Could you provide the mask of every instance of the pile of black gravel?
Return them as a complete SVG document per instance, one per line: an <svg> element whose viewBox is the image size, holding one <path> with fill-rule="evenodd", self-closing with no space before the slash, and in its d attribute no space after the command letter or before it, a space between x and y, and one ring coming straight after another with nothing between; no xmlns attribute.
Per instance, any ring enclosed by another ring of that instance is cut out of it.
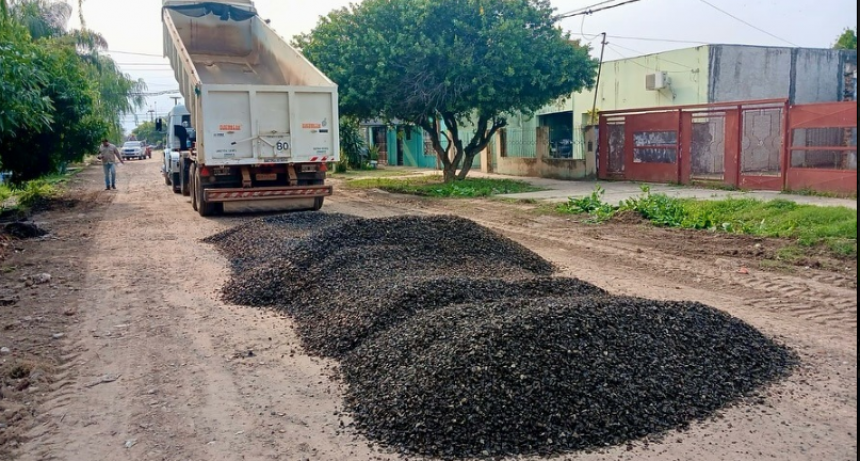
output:
<svg viewBox="0 0 860 461"><path fill-rule="evenodd" d="M337 358L347 387L346 406L355 423L370 439L404 453L452 459L561 454L581 449L614 445L688 425L788 374L797 356L738 319L698 303L664 302L610 295L597 287L575 279L551 277L553 266L522 246L468 220L450 217L407 217L367 219L317 213L296 213L252 222L208 239L230 257L235 276L223 289L225 300L241 304L279 308L293 316L302 342L310 353Z"/></svg>
<svg viewBox="0 0 860 461"><path fill-rule="evenodd" d="M235 273L256 267L276 257L280 257L288 251L289 246L313 232L357 218L348 215L333 213L300 212L289 214L271 216L252 220L203 239L204 243L215 244L228 258Z"/></svg>
<svg viewBox="0 0 860 461"><path fill-rule="evenodd" d="M329 304L337 306L383 295L387 287L418 283L429 278L449 277L503 278L508 279L550 275L554 270L552 265L524 247L468 220L447 216L425 217L406 216L390 218L344 220L335 225L329 225L303 238L290 239L282 243L271 243L264 237L257 237L270 256L258 257L254 250L245 250L245 244L223 249L230 255L239 247L238 259L247 262L249 253L263 263L253 268L246 264L223 289L226 301L252 306L272 306L294 311L300 308L313 308L322 295Z"/></svg>
<svg viewBox="0 0 860 461"><path fill-rule="evenodd" d="M347 404L358 426L372 438L408 453L446 458L487 457L562 453L585 448L614 445L688 424L786 374L796 357L741 321L702 304L604 296L533 299L523 298L485 304L457 305L420 314L353 350L342 362L343 375L349 386Z"/></svg>
<svg viewBox="0 0 860 461"><path fill-rule="evenodd" d="M604 290L577 279L544 277L513 280L460 278L435 278L418 281L414 283L384 287L378 296L354 299L351 303L329 303L325 293L321 293L319 299L307 301L309 307L292 310L304 345L310 352L330 357L340 358L346 353L378 334L408 320L420 312L466 303L474 304L491 302L507 299L594 295L606 294Z"/></svg>

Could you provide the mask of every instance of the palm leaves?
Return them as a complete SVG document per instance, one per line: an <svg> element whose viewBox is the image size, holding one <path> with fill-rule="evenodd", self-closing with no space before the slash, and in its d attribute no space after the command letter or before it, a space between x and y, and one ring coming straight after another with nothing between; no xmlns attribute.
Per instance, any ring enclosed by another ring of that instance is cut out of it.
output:
<svg viewBox="0 0 860 461"><path fill-rule="evenodd" d="M65 33L72 11L71 5L63 1L45 0L12 0L7 8L10 18L27 28L33 40L48 37L55 37Z"/></svg>

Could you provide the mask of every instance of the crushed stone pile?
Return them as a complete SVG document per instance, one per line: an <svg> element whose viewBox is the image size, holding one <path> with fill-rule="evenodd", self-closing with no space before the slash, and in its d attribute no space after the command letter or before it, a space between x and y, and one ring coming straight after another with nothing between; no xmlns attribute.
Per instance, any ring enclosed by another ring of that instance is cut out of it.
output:
<svg viewBox="0 0 860 461"><path fill-rule="evenodd" d="M279 308L292 316L307 352L340 359L340 374L346 385L345 406L355 425L373 441L404 454L454 459L563 454L582 449L615 445L685 426L743 398L789 373L798 357L742 321L699 303L658 301L610 295L601 289L577 279L552 277L555 267L528 249L473 222L450 216L361 219L344 215L317 213L295 213L253 221L209 238L231 261L233 277L222 290L225 300L238 304Z"/></svg>
<svg viewBox="0 0 860 461"><path fill-rule="evenodd" d="M255 219L202 239L202 242L216 245L219 250L227 256L234 272L240 272L254 268L274 257L280 257L288 252L289 247L297 242L299 238L305 237L311 233L356 218L349 215L334 213L301 212L290 214L278 215Z"/></svg>
<svg viewBox="0 0 860 461"><path fill-rule="evenodd" d="M784 376L795 361L794 355L740 320L700 304L605 296L532 299L521 298L486 304L459 305L420 314L359 347L343 359L341 368L349 389L346 400L357 425L373 439L407 453L446 458L460 458L558 454L586 448L615 445L684 425L708 415L771 381Z"/></svg>
<svg viewBox="0 0 860 461"><path fill-rule="evenodd" d="M460 278L436 278L419 281L415 283L384 287L372 296L360 298L341 303L332 303L323 292L319 299L310 300L308 307L291 310L297 319L298 330L304 345L309 352L329 357L339 358L378 333L386 331L419 313L455 304L491 302L511 298L526 298L530 299L553 296L578 296L607 294L604 290L578 279L543 277L514 280Z"/></svg>
<svg viewBox="0 0 860 461"><path fill-rule="evenodd" d="M378 296L384 287L418 282L433 277L518 278L550 275L555 271L552 265L524 247L468 220L447 216L425 217L406 216L390 218L344 220L304 237L281 244L270 244L267 257L257 257L263 264L240 271L224 288L224 297L229 302L252 306L272 306L292 310L325 302L340 305ZM239 257L246 261L255 250L245 250L243 244L224 251L242 250ZM258 237L264 246L267 239Z"/></svg>

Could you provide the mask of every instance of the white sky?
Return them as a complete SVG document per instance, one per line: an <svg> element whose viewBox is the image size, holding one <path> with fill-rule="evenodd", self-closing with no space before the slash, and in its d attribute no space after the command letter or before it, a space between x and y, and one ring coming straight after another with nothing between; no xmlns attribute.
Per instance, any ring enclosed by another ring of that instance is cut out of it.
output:
<svg viewBox="0 0 860 461"><path fill-rule="evenodd" d="M779 38L757 30L716 10L701 0L642 0L618 8L563 20L560 24L577 38L584 31L588 39L593 39L594 53L599 51L599 41L589 34L607 32L610 36L605 59L610 60L707 43L723 43L778 46L791 46L782 39L802 47L828 48L845 27L856 27L857 3L853 0L706 0L721 9ZM162 58L162 27L160 19L161 0L84 0L84 14L88 28L101 33L108 42L114 58L123 70L135 78L143 78L152 92L179 88L166 59ZM310 31L316 24L318 18L332 10L349 4L350 0L255 0L260 16L271 20L271 26L288 40L295 34ZM149 117L148 108L163 113L174 104L168 96L148 97L148 107L138 112L141 121ZM596 4L599 0L551 0L560 13ZM79 27L76 0L71 28ZM127 130L135 126L133 116L124 119ZM645 40L641 38L688 41L692 43ZM149 54L156 56L143 56L121 52Z"/></svg>

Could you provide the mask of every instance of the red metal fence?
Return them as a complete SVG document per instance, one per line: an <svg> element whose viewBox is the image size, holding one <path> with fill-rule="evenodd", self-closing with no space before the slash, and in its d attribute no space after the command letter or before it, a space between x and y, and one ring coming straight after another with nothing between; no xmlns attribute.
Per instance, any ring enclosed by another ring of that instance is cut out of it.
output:
<svg viewBox="0 0 860 461"><path fill-rule="evenodd" d="M716 183L747 189L774 190L813 190L845 193L857 191L857 150L856 146L857 102L842 102L789 106L786 100L758 100L733 103L653 108L628 111L607 111L600 114L598 176L602 179L614 179L687 184L696 181Z"/></svg>

